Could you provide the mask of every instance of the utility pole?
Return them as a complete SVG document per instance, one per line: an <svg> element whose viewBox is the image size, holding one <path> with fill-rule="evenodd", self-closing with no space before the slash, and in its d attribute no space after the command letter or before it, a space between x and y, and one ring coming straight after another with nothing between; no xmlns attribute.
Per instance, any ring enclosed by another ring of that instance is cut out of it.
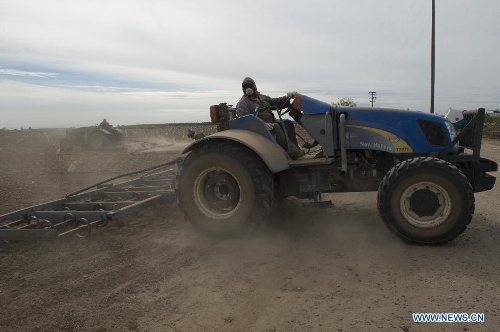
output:
<svg viewBox="0 0 500 332"><path fill-rule="evenodd" d="M369 92L370 96L371 107L373 108L373 103L376 102L377 96L376 98L376 93L378 92L372 91Z"/></svg>
<svg viewBox="0 0 500 332"><path fill-rule="evenodd" d="M430 114L434 113L434 97L435 75L435 0L432 0L432 18L431 39L431 95Z"/></svg>

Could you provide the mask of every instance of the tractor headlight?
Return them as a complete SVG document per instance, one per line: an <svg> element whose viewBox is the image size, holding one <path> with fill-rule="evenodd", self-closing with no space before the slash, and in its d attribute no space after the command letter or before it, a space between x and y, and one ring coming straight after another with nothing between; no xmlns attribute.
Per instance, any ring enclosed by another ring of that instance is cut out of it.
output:
<svg viewBox="0 0 500 332"><path fill-rule="evenodd" d="M451 122L449 121L445 121L445 123L449 133L450 141L453 141L457 135L456 132L455 128Z"/></svg>
<svg viewBox="0 0 500 332"><path fill-rule="evenodd" d="M457 135L455 127L450 121L445 121L446 126L448 130L450 138L450 141L453 142L453 141ZM458 143L453 146L453 151L455 151L459 149L459 143Z"/></svg>

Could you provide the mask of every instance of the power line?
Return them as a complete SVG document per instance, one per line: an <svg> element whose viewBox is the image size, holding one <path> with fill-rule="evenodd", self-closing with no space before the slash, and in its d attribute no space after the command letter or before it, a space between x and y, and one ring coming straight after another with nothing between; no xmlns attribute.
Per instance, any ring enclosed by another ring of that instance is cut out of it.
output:
<svg viewBox="0 0 500 332"><path fill-rule="evenodd" d="M378 92L372 91L369 92L370 96L371 107L373 107L373 103L376 102L377 96L376 98L376 93Z"/></svg>

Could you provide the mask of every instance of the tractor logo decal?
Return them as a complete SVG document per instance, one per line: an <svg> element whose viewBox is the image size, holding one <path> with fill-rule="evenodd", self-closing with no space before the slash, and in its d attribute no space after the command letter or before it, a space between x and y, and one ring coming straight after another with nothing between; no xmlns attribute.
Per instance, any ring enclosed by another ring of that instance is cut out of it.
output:
<svg viewBox="0 0 500 332"><path fill-rule="evenodd" d="M349 149L355 149L359 148L364 149L371 149L384 151L392 153L412 153L413 149L402 139L389 132L376 128L354 125L346 125L346 144Z"/></svg>
<svg viewBox="0 0 500 332"><path fill-rule="evenodd" d="M346 142L347 146L354 146L357 144L359 144L359 137L357 133L350 132L346 132Z"/></svg>
<svg viewBox="0 0 500 332"><path fill-rule="evenodd" d="M400 141L400 138L396 136L391 136L393 137L389 137L389 141L393 143Z"/></svg>

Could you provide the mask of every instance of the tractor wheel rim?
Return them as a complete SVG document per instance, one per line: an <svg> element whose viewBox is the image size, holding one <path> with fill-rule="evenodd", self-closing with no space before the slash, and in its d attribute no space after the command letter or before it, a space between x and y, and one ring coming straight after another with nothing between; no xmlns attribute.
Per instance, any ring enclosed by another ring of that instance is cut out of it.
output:
<svg viewBox="0 0 500 332"><path fill-rule="evenodd" d="M196 204L207 217L214 219L223 219L231 217L239 209L241 202L241 196L240 185L236 178L233 174L226 170L218 168L209 168L200 173L195 181L194 190L194 199Z"/></svg>
<svg viewBox="0 0 500 332"><path fill-rule="evenodd" d="M445 222L451 214L452 206L452 202L450 197L446 190L438 184L430 182L419 182L407 188L403 193L400 200L400 210L404 218L412 225L421 228L433 228L438 226Z"/></svg>

